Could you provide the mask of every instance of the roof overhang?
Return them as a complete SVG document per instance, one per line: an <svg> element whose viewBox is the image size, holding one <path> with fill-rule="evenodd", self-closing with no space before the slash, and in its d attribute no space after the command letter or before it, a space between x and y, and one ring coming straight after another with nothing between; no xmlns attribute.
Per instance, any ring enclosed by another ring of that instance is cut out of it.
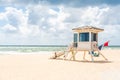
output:
<svg viewBox="0 0 120 80"><path fill-rule="evenodd" d="M104 29L99 28L91 26L82 26L84 27L73 28L72 30L75 32L95 32L96 33L104 31Z"/></svg>

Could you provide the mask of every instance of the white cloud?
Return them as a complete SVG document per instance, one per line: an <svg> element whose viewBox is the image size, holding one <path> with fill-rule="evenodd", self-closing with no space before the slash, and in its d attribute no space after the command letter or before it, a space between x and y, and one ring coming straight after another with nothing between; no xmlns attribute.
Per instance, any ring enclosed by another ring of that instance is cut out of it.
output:
<svg viewBox="0 0 120 80"><path fill-rule="evenodd" d="M27 5L23 11L22 7L21 9L13 7L6 7L4 12L1 12L0 15L0 20L4 20L6 21L0 29L0 33L4 35L5 36L12 36L10 37L6 37L0 41L0 44L4 43L3 42L3 40L7 42L8 43L5 39L12 41L13 38L17 40L13 40L15 45L16 44L20 43L23 44L67 44L71 42L72 38L72 28L84 25L92 25L97 27L104 28L105 30L104 32L100 33L100 41L101 43L107 40L111 40L111 44L116 44L117 41L119 43L120 38L118 38L119 36L115 34L120 34L119 29L120 31L119 24L119 20L118 18L120 17L119 13L118 13L115 12L119 11L120 6L119 6L112 8L108 6L102 7L97 6L93 7L88 7L76 8L60 6L54 6L38 5ZM57 7L58 10L56 10L52 7ZM8 34L6 33L11 33L12 31L12 34ZM113 22L115 23L113 26ZM115 15L114 15L115 13L117 14Z"/></svg>
<svg viewBox="0 0 120 80"><path fill-rule="evenodd" d="M120 6L113 6L115 7L110 7L108 12L107 12L102 16L101 17L101 24L108 25L118 25L119 24L120 26L120 24L119 20L120 22L120 18L117 18L120 16L119 11Z"/></svg>
<svg viewBox="0 0 120 80"><path fill-rule="evenodd" d="M69 13L65 12L65 8L62 6L59 7L59 12L57 12L53 10L51 10L55 12L54 16L55 15L57 16L53 17L52 16L48 18L50 19L48 20L50 24L50 25L59 30L64 30L68 27L66 27L64 22L66 18L67 18L71 15Z"/></svg>
<svg viewBox="0 0 120 80"><path fill-rule="evenodd" d="M17 28L9 24L7 24L3 27L2 28L3 30L8 31L16 31L17 29Z"/></svg>
<svg viewBox="0 0 120 80"><path fill-rule="evenodd" d="M5 17L4 13L0 13L0 20L4 19Z"/></svg>
<svg viewBox="0 0 120 80"><path fill-rule="evenodd" d="M98 7L87 7L89 8L85 9L83 13L81 18L83 21L83 23L88 23L88 25L100 25L101 16L104 16L102 15L110 9L107 7L101 9Z"/></svg>
<svg viewBox="0 0 120 80"><path fill-rule="evenodd" d="M5 13L9 23L16 26L23 25L25 25L27 22L27 13L23 12L22 9L19 9L11 7L6 7L6 12Z"/></svg>
<svg viewBox="0 0 120 80"><path fill-rule="evenodd" d="M49 9L48 13L49 11L49 14L54 15L58 14L59 13L52 9Z"/></svg>

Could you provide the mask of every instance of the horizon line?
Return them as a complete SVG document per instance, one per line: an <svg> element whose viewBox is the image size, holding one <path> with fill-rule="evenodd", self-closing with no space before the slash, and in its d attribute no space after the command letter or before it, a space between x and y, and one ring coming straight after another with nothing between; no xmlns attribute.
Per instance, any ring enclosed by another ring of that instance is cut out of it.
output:
<svg viewBox="0 0 120 80"><path fill-rule="evenodd" d="M58 45L54 44L48 44L36 45L26 44L28 45L20 45L16 44L12 45L8 44L9 45L0 45L1 46L69 46L67 44L63 45L59 45L58 43ZM120 45L107 45L111 47L117 46L120 46Z"/></svg>

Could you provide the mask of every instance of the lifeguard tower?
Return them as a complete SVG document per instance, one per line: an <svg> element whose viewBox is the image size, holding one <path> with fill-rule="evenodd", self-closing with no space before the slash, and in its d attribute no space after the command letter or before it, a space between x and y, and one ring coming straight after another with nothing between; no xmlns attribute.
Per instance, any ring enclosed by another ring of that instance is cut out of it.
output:
<svg viewBox="0 0 120 80"><path fill-rule="evenodd" d="M75 56L77 52L81 51L85 52L84 53L83 59L85 59L86 52L88 52L91 56L92 61L94 61L93 57L100 55L98 54L102 55L102 57L106 60L108 59L106 58L105 57L99 50L98 47L98 33L104 31L104 29L97 28L92 26L84 26L82 27L75 28L71 29L73 30L73 42L72 47L71 45L68 52L71 52L72 53L72 57L70 57L74 59L72 60L75 60ZM63 55L65 56L63 57L66 57L65 53L58 53L60 54L55 53L55 55L54 59L55 59L60 56ZM98 52L97 55L93 52L97 51Z"/></svg>
<svg viewBox="0 0 120 80"><path fill-rule="evenodd" d="M75 49L76 47L78 51L90 51L97 50L97 47L96 47L98 43L98 32L105 31L102 29L90 26L82 26L84 27L80 27L72 29L74 33L74 37L73 44Z"/></svg>
<svg viewBox="0 0 120 80"><path fill-rule="evenodd" d="M94 53L94 51L98 51L98 54L101 54L105 59L106 60L107 60L100 52L98 48L98 33L104 31L104 29L97 28L92 26L82 26L84 27L80 27L72 29L74 33L73 45L74 49L76 49L78 51L84 51L84 56L84 58L86 53L85 53L87 50L90 54L93 62L93 57L92 57Z"/></svg>

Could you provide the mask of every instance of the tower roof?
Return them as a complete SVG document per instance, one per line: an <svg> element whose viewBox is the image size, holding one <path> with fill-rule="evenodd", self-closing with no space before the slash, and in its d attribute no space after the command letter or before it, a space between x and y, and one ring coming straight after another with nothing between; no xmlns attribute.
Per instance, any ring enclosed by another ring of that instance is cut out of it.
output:
<svg viewBox="0 0 120 80"><path fill-rule="evenodd" d="M75 32L100 32L105 30L103 29L91 26L84 26L80 27L71 29Z"/></svg>

